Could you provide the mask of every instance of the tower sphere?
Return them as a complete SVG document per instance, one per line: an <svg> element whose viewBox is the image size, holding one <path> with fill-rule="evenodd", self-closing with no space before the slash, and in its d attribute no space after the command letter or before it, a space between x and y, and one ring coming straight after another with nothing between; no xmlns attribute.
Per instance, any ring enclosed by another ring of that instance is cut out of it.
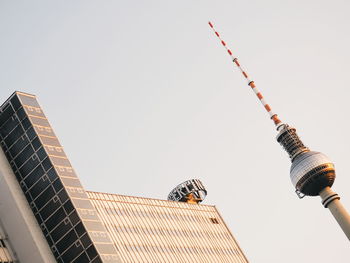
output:
<svg viewBox="0 0 350 263"><path fill-rule="evenodd" d="M290 171L290 177L293 184L297 190L306 195L312 196L316 196L327 186L331 187L333 185L335 178L335 172L334 165L328 157L322 153L318 152L311 151L307 151L300 154L292 161L292 165Z"/></svg>

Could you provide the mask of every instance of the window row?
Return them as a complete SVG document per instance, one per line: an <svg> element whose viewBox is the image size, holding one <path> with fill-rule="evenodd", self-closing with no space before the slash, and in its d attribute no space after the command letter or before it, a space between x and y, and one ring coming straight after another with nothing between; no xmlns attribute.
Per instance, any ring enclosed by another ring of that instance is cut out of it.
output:
<svg viewBox="0 0 350 263"><path fill-rule="evenodd" d="M157 218L166 220L183 221L196 223L200 222L205 223L212 222L208 217L199 215L189 215L180 213L162 212L154 211L150 211L131 209L116 208L104 207L104 210L108 213L106 214L125 216L129 216L133 217L134 216L140 217Z"/></svg>
<svg viewBox="0 0 350 263"><path fill-rule="evenodd" d="M234 248L224 248L202 247L198 247L176 246L160 246L144 244L124 244L125 249L130 252L137 253L137 252L156 253L162 253L185 254L195 254L199 255L203 254L208 255L240 255L240 251L238 249Z"/></svg>
<svg viewBox="0 0 350 263"><path fill-rule="evenodd" d="M141 227L137 226L137 227L132 226L114 225L115 230L118 232L124 232L129 234L144 235L148 236L153 235L157 235L166 237L169 236L174 236L187 238L191 237L201 239L223 239L232 240L232 236L229 233L225 232L202 231L198 230L192 230L186 229L188 230L169 228L163 228Z"/></svg>

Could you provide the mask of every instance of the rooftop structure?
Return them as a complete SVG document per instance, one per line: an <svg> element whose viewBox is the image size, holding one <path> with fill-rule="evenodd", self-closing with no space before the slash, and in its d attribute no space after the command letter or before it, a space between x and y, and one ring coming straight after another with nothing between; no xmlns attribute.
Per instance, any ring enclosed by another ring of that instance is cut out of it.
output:
<svg viewBox="0 0 350 263"><path fill-rule="evenodd" d="M16 91L0 108L0 262L29 262L42 263L59 262L63 263L72 262L78 263L121 262L199 262L247 262L247 260L215 207L198 203L204 199L206 191L199 180L191 180L181 186L185 186L187 193L183 187L177 188L184 196L183 202L160 200L91 192L86 191L83 187L46 117L38 103L34 95Z"/></svg>

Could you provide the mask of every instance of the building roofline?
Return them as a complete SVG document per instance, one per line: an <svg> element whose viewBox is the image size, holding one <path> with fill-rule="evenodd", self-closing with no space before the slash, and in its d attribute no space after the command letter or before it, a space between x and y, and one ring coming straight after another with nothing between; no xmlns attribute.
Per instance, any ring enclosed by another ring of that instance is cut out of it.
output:
<svg viewBox="0 0 350 263"><path fill-rule="evenodd" d="M149 200L162 201L172 203L178 203L191 205L198 206L215 207L215 205L203 204L194 204L182 202L180 202L168 200L156 198L143 197L127 195L111 193L101 192L93 191L89 190L85 190L85 192L89 192L99 194L115 195L125 197L135 198Z"/></svg>
<svg viewBox="0 0 350 263"><path fill-rule="evenodd" d="M18 90L15 91L1 104L0 109L4 107L3 106L9 102L14 96L18 94L30 97L36 98L37 97L33 94L28 93L20 91L16 91Z"/></svg>

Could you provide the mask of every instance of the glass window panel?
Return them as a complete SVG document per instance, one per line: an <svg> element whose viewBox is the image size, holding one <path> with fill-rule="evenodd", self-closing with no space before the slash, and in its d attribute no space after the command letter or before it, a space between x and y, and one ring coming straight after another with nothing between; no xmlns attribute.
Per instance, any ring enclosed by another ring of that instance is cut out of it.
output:
<svg viewBox="0 0 350 263"><path fill-rule="evenodd" d="M17 115L20 121L22 120L27 116L22 106L17 112Z"/></svg>
<svg viewBox="0 0 350 263"><path fill-rule="evenodd" d="M47 173L48 176L50 181L52 182L56 180L58 177L58 176L54 168L50 169Z"/></svg>
<svg viewBox="0 0 350 263"><path fill-rule="evenodd" d="M89 247L92 243L90 237L89 238L88 234L84 234L86 235L83 235L80 239L82 243L84 248L85 248Z"/></svg>
<svg viewBox="0 0 350 263"><path fill-rule="evenodd" d="M34 184L32 188L29 191L34 200L35 199L40 195L42 194L44 190L48 187L50 183L48 179L45 180L44 177L46 176L42 176L40 180L38 180L36 184ZM52 188L51 186L50 188ZM41 201L40 199L39 201ZM53 189L52 190L53 192Z"/></svg>
<svg viewBox="0 0 350 263"><path fill-rule="evenodd" d="M22 121L23 128L26 130L30 127L31 127L31 124L28 118L29 117L25 117Z"/></svg>
<svg viewBox="0 0 350 263"><path fill-rule="evenodd" d="M24 177L29 174L29 173L33 171L33 169L37 167L39 163L39 162L38 158L35 159L29 158L27 162L19 169L20 173L22 176L23 177Z"/></svg>
<svg viewBox="0 0 350 263"><path fill-rule="evenodd" d="M24 181L26 184L28 188L29 188L39 180L44 174L44 170L42 166L40 165L39 165L26 177L25 177Z"/></svg>
<svg viewBox="0 0 350 263"><path fill-rule="evenodd" d="M61 183L60 179L58 179L54 182L52 183L54 184L52 184L56 192L59 192L63 187L62 183Z"/></svg>
<svg viewBox="0 0 350 263"><path fill-rule="evenodd" d="M58 193L58 197L60 198L61 203L63 203L67 200L69 199L68 195L65 189L63 189Z"/></svg>
<svg viewBox="0 0 350 263"><path fill-rule="evenodd" d="M86 253L82 253L78 258L73 261L73 263L83 263L90 262L90 261Z"/></svg>
<svg viewBox="0 0 350 263"><path fill-rule="evenodd" d="M34 152L34 151L31 145L29 144L14 160L14 161L17 166L17 167L21 167L31 156Z"/></svg>
<svg viewBox="0 0 350 263"><path fill-rule="evenodd" d="M76 225L80 220L80 219L77 213L75 212L73 212L69 217L73 225Z"/></svg>
<svg viewBox="0 0 350 263"><path fill-rule="evenodd" d="M63 220L51 233L52 239L56 242L60 239L71 229L72 229L72 226L69 220Z"/></svg>
<svg viewBox="0 0 350 263"><path fill-rule="evenodd" d="M76 241L78 240L78 238L74 230L73 229L65 235L58 243L56 243L57 250L61 253L62 253Z"/></svg>
<svg viewBox="0 0 350 263"><path fill-rule="evenodd" d="M47 156L46 152L45 151L44 147L41 147L37 152L38 157L40 161L44 160Z"/></svg>
<svg viewBox="0 0 350 263"><path fill-rule="evenodd" d="M41 193L35 201L34 201L38 209L41 209L55 194L55 193L52 187L50 185L46 190ZM35 198L33 194L32 196L34 198ZM46 181L48 181L47 179Z"/></svg>
<svg viewBox="0 0 350 263"><path fill-rule="evenodd" d="M15 97L14 95L10 101L15 111L17 111L21 106L21 104L17 96L16 94Z"/></svg>
<svg viewBox="0 0 350 263"><path fill-rule="evenodd" d="M26 147L27 144L28 146L29 141L26 136L21 136L12 146L9 150L10 154L14 157L15 156Z"/></svg>
<svg viewBox="0 0 350 263"><path fill-rule="evenodd" d="M35 131L33 128L33 127L30 127L26 132L27 135L30 141L31 140L33 139L37 136Z"/></svg>
<svg viewBox="0 0 350 263"><path fill-rule="evenodd" d="M50 160L48 159L50 158L46 158L42 163L43 167L44 167L45 171L48 171L51 167L52 169L52 165Z"/></svg>
<svg viewBox="0 0 350 263"><path fill-rule="evenodd" d="M59 208L46 222L46 226L49 231L52 231L66 216L65 212L64 212L63 208Z"/></svg>
<svg viewBox="0 0 350 263"><path fill-rule="evenodd" d="M97 256L97 252L94 246L92 245L86 250L88 254L91 259L95 258Z"/></svg>
<svg viewBox="0 0 350 263"><path fill-rule="evenodd" d="M74 207L71 201L69 200L63 205L66 212L68 214L74 210Z"/></svg>
<svg viewBox="0 0 350 263"><path fill-rule="evenodd" d="M2 110L4 111L0 113L0 126L1 126L14 114L14 110L12 108L10 104L9 104Z"/></svg>
<svg viewBox="0 0 350 263"><path fill-rule="evenodd" d="M24 134L24 132L23 128L19 125L5 138L5 145L6 143L7 147L9 147L18 139Z"/></svg>
<svg viewBox="0 0 350 263"><path fill-rule="evenodd" d="M82 236L85 232L86 234L86 231L84 227L82 222L81 222L75 226L75 229L79 237L80 236Z"/></svg>
<svg viewBox="0 0 350 263"><path fill-rule="evenodd" d="M59 201L57 200L51 199L40 211L41 217L45 220L53 214L60 206L61 205Z"/></svg>
<svg viewBox="0 0 350 263"><path fill-rule="evenodd" d="M37 137L33 139L31 143L32 143L33 148L36 150L40 148L41 147L41 143L38 137Z"/></svg>
<svg viewBox="0 0 350 263"><path fill-rule="evenodd" d="M72 260L78 256L83 250L82 246L76 247L73 243L73 246L68 249L62 256L63 262L72 262ZM87 258L86 257L82 257L81 259L86 261L76 261L76 260L73 262L79 262L86 263L90 261L88 260L85 260ZM85 254L84 252L83 255Z"/></svg>
<svg viewBox="0 0 350 263"><path fill-rule="evenodd" d="M19 120L14 116L9 118L3 125L0 130L0 134L3 138L7 136L19 123Z"/></svg>

